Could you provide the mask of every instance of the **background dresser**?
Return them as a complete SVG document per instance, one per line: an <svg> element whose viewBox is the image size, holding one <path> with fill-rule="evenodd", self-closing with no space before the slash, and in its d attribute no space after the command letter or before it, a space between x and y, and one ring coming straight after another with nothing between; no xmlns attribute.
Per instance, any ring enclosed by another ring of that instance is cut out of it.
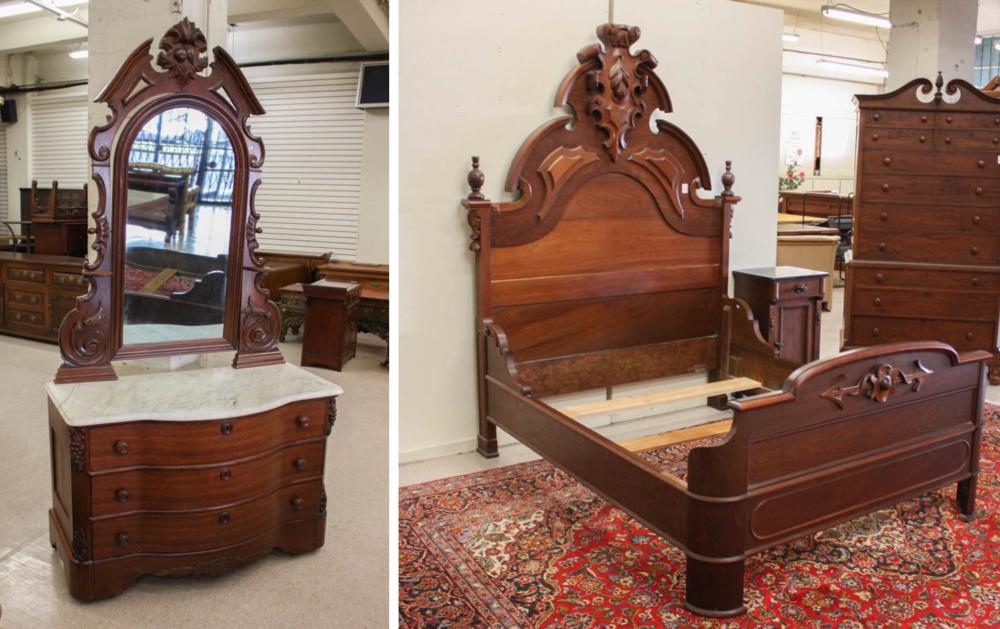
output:
<svg viewBox="0 0 1000 629"><path fill-rule="evenodd" d="M228 572L276 549L295 554L321 547L324 541L327 499L323 484L326 441L336 418L335 398L342 390L336 385L289 364L235 370L228 367L127 376L112 382L48 385L52 466L53 507L50 511L50 539L63 558L71 594L82 601L115 596L142 575L209 575Z"/></svg>
<svg viewBox="0 0 1000 629"><path fill-rule="evenodd" d="M979 349L994 353L989 372L990 383L1000 384L1000 358L997 347L997 329L1000 312L1000 100L988 97L961 79L950 82L945 90L940 75L935 83L920 78L889 94L857 96L860 113L854 228L854 259L847 267L844 348L905 340L939 340L950 344L960 351Z"/></svg>
<svg viewBox="0 0 1000 629"><path fill-rule="evenodd" d="M0 333L4 333L49 341L57 341L59 328L64 316L76 306L76 297L86 292L86 284L82 275L83 259L61 256L15 253L0 251Z"/></svg>

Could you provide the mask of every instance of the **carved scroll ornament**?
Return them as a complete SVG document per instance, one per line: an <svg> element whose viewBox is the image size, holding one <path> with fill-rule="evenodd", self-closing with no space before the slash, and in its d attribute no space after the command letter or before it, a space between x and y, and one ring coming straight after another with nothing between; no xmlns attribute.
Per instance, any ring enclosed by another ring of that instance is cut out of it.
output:
<svg viewBox="0 0 1000 629"><path fill-rule="evenodd" d="M901 369L896 368L887 363L880 364L870 372L861 377L855 385L847 387L836 385L824 392L821 397L831 400L840 408L845 408L845 397L865 397L877 403L886 403L891 395L895 393L899 385L908 385L913 392L918 391L923 381L934 372L922 365L920 360L913 361L917 370L907 374Z"/></svg>

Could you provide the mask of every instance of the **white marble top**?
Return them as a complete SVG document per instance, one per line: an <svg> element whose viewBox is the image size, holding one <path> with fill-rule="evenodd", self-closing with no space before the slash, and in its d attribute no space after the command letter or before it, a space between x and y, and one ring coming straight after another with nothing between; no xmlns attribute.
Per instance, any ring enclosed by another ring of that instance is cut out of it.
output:
<svg viewBox="0 0 1000 629"><path fill-rule="evenodd" d="M47 383L46 387L49 398L69 425L78 427L143 420L174 421L192 421L230 418L267 411L292 402L342 394L342 389L337 385L294 365L286 364L238 369L229 366L158 373L147 373L122 377L115 381L66 384Z"/></svg>

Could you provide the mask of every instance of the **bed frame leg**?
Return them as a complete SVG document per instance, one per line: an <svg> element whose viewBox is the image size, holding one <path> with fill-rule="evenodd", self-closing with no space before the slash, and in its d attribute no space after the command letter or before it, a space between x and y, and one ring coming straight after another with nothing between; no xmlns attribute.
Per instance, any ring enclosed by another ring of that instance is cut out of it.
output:
<svg viewBox="0 0 1000 629"><path fill-rule="evenodd" d="M698 615L717 618L738 616L744 614L746 610L743 600L744 584L744 561L721 563L708 563L688 556L686 566L686 593L685 608Z"/></svg>
<svg viewBox="0 0 1000 629"><path fill-rule="evenodd" d="M977 478L975 475L957 484L957 501L960 512L959 518L966 522L970 522L974 520L976 516L975 509Z"/></svg>
<svg viewBox="0 0 1000 629"><path fill-rule="evenodd" d="M498 456L497 430L495 425L484 416L480 416L479 429L477 452L485 458L494 458Z"/></svg>

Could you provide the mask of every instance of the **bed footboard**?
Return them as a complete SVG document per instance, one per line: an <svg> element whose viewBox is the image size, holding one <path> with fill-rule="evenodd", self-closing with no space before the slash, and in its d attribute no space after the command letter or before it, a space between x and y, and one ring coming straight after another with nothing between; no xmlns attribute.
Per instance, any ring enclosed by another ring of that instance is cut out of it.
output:
<svg viewBox="0 0 1000 629"><path fill-rule="evenodd" d="M724 444L693 449L689 461L689 529L705 531L689 540L687 603L692 610L713 615L734 615L743 612L743 560L751 554L956 482L959 515L970 518L974 515L987 352L958 353L950 346L935 342L914 342L864 348L805 365L790 375L781 390L729 403L734 412L733 428Z"/></svg>

